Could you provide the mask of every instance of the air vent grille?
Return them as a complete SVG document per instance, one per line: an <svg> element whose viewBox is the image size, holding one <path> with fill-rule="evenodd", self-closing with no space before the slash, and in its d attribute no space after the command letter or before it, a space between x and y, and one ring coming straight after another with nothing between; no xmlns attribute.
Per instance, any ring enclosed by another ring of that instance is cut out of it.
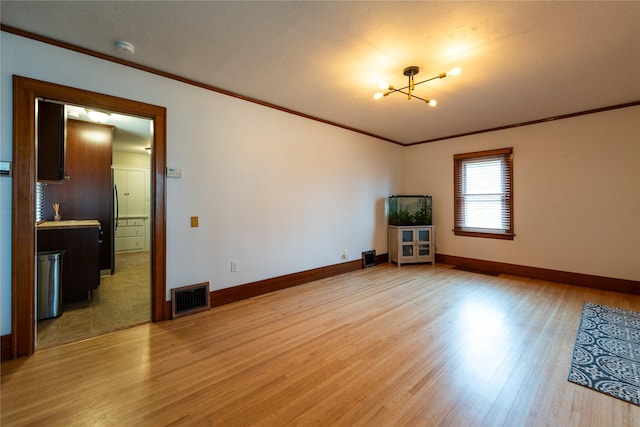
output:
<svg viewBox="0 0 640 427"><path fill-rule="evenodd" d="M172 289L172 318L180 317L198 312L207 310L210 308L209 297L209 283L207 282L191 285Z"/></svg>
<svg viewBox="0 0 640 427"><path fill-rule="evenodd" d="M362 252L362 267L364 268L371 267L376 265L376 252L375 250L372 250L368 251Z"/></svg>

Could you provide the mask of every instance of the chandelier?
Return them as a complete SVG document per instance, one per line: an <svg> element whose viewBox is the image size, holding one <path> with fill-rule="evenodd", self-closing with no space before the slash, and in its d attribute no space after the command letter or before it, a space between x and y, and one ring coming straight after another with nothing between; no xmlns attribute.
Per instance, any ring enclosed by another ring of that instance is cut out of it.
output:
<svg viewBox="0 0 640 427"><path fill-rule="evenodd" d="M403 69L403 74L408 77L408 85L397 89L383 82L380 83L380 88L385 92L379 92L373 95L375 100L380 99L392 93L398 92L407 95L408 99L416 98L428 104L432 107L437 106L437 101L434 99L427 99L417 96L413 92L416 86L436 79L440 79L449 76L455 76L460 74L461 72L460 68L455 68L448 72L444 72L422 81L416 82L413 77L419 73L419 66L410 66Z"/></svg>

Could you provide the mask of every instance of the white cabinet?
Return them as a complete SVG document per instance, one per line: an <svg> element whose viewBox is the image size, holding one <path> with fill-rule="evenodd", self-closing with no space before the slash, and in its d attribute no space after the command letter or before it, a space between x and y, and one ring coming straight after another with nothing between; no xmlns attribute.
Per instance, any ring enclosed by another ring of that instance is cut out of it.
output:
<svg viewBox="0 0 640 427"><path fill-rule="evenodd" d="M145 171L136 169L114 169L114 182L117 195L117 204L118 216L121 218L148 215L146 210L145 183Z"/></svg>
<svg viewBox="0 0 640 427"><path fill-rule="evenodd" d="M118 225L115 231L115 252L136 251L141 251L145 250L145 219L140 218L138 219L126 219L118 221Z"/></svg>
<svg viewBox="0 0 640 427"><path fill-rule="evenodd" d="M114 234L114 244L115 252L129 252L150 250L148 216L149 209L148 192L148 171L143 169L120 167L114 167L113 172L114 189L116 218L116 226Z"/></svg>
<svg viewBox="0 0 640 427"><path fill-rule="evenodd" d="M389 240L389 261L399 265L409 263L423 263L427 262L434 263L435 259L434 242L434 228L432 225L426 226L388 226Z"/></svg>

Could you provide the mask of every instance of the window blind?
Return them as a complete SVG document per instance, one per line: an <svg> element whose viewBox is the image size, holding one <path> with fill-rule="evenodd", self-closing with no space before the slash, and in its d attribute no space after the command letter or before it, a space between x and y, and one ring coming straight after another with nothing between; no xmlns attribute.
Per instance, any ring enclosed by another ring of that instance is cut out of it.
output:
<svg viewBox="0 0 640 427"><path fill-rule="evenodd" d="M46 183L38 182L36 184L36 222L40 222L44 220L45 216L45 195Z"/></svg>

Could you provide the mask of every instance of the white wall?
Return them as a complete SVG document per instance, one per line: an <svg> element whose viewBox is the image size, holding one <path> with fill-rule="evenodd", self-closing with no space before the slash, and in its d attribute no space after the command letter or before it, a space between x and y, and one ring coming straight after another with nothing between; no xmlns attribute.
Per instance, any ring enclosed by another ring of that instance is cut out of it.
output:
<svg viewBox="0 0 640 427"><path fill-rule="evenodd" d="M2 67L0 77L1 111L0 160L11 160L12 74L19 75L167 107L167 166L182 167L182 179L169 178L167 184L167 295L171 288L209 280L213 290L338 263L343 250L347 250L351 259L359 259L361 251L373 249L386 254L386 223L384 204L385 197L402 190L402 147L349 131L309 120L160 77L9 34L0 33ZM10 334L11 248L11 178L0 178L0 334ZM190 217L198 215L199 228L190 228ZM239 272L230 273L230 261L238 262Z"/></svg>
<svg viewBox="0 0 640 427"><path fill-rule="evenodd" d="M405 164L405 191L410 194L431 194L434 198L434 220L438 252L443 254L623 279L640 280L640 107L631 107L517 128L447 140L406 148L404 152ZM453 154L461 153L514 146L514 210L515 240L510 241L453 236Z"/></svg>

